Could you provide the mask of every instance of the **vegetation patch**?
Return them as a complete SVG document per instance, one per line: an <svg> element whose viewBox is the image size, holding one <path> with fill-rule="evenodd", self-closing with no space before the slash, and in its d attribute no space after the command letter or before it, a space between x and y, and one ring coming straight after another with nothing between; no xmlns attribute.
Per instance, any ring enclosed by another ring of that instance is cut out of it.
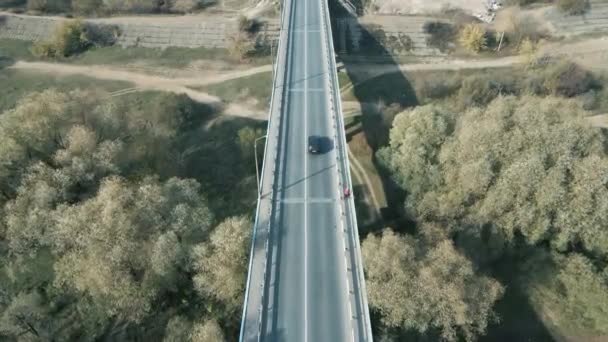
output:
<svg viewBox="0 0 608 342"><path fill-rule="evenodd" d="M35 57L44 58L61 58L70 57L81 53L94 46L108 46L113 44L120 33L116 27L105 27L87 24L79 20L72 20L64 22L57 27L50 40L46 41L35 42L32 47L32 53Z"/></svg>
<svg viewBox="0 0 608 342"><path fill-rule="evenodd" d="M447 52L455 40L457 34L457 30L452 24L438 21L432 21L424 24L423 29L428 36L426 39L427 45L438 49L442 52Z"/></svg>
<svg viewBox="0 0 608 342"><path fill-rule="evenodd" d="M589 6L588 0L557 0L556 3L558 8L563 12L569 15L579 15L585 13Z"/></svg>
<svg viewBox="0 0 608 342"><path fill-rule="evenodd" d="M56 76L49 74L41 74L18 70L5 69L0 71L0 82L5 85L0 99L0 114L8 109L14 108L19 99L31 92L38 92L50 88L55 88L64 92L79 89L97 90L110 93L116 91L132 87L132 84L128 82L99 80L83 76Z"/></svg>
<svg viewBox="0 0 608 342"><path fill-rule="evenodd" d="M2 267L0 277L3 299L0 305L0 337L4 340L95 340L108 336L138 336L147 340L190 341L220 341L236 339L246 276L252 212L256 197L254 169L237 142L238 132L244 127L258 127L250 121L227 118L215 124L213 109L193 102L186 96L149 92L110 99L88 91L63 91L48 89L21 97L15 107L0 114L0 234Z"/></svg>
<svg viewBox="0 0 608 342"><path fill-rule="evenodd" d="M272 91L272 72L266 72L255 75L227 81L209 86L198 88L197 89L217 96L228 103L233 102L239 102L246 101L249 99L253 99L257 102L255 106L259 109L266 110L268 108Z"/></svg>

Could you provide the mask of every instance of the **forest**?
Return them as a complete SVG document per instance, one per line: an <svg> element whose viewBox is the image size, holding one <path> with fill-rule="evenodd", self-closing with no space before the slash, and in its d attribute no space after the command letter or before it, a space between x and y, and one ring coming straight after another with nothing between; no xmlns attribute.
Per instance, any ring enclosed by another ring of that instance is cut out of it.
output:
<svg viewBox="0 0 608 342"><path fill-rule="evenodd" d="M566 60L542 65L530 65L523 69L457 78L426 79L414 85L423 104L398 113L391 124L389 142L376 153L376 159L405 193L401 216L414 225L398 224L367 235L362 244L370 306L377 323L375 334L380 340L393 341L471 341L482 340L491 327L500 326L502 318L495 308L504 300L511 301L515 292L528 303L545 322L549 321L576 341L608 334L608 228L608 161L606 132L591 125L588 118L602 101L603 79ZM490 340L509 340L508 335L494 334ZM555 336L546 335L537 340L554 340ZM513 307L514 312L523 311L524 307ZM525 331L527 322L518 326Z"/></svg>
<svg viewBox="0 0 608 342"><path fill-rule="evenodd" d="M256 124L227 120L208 130L209 120L214 117L214 108L193 102L187 96L151 92L133 96L110 98L97 91L59 91L51 89L21 97L16 106L0 115L0 341L92 341L103 340L190 341L214 341L233 340L238 330L245 278L255 196L255 180L250 138L255 138Z"/></svg>

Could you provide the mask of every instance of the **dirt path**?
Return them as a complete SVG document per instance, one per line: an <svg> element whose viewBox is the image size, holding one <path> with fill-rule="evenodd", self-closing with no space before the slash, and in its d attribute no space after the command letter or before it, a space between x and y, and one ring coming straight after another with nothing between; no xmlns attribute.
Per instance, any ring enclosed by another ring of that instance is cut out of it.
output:
<svg viewBox="0 0 608 342"><path fill-rule="evenodd" d="M510 56L501 58L487 59L455 59L429 63L419 63L395 65L368 64L364 63L349 65L348 72L356 74L359 84L373 78L383 75L397 72L420 71L460 70L471 69L500 68L508 67L523 63L525 59L519 56ZM608 37L602 37L573 41L568 41L564 42L550 43L540 46L539 50L539 54L543 54L566 57L581 65L590 69L601 70L608 70ZM345 91L353 87L352 85L346 85L341 91Z"/></svg>
<svg viewBox="0 0 608 342"><path fill-rule="evenodd" d="M360 163L356 157L349 148L348 152L349 158L351 162L351 169L357 176L366 189L365 194L366 198L366 202L370 202L371 199L370 218L371 221L375 221L379 217L381 208L378 201L375 193L371 184L372 184L367 173Z"/></svg>
<svg viewBox="0 0 608 342"><path fill-rule="evenodd" d="M603 128L608 128L608 114L600 114L592 116L586 118L590 124L594 127Z"/></svg>
<svg viewBox="0 0 608 342"><path fill-rule="evenodd" d="M124 81L133 83L134 87L121 90L110 95L119 96L142 90L150 90L167 91L180 94L186 94L195 101L212 104L219 104L223 101L218 97L201 91L194 90L190 88L204 86L253 75L272 70L270 65L232 72L211 74L207 77L177 78L170 78L145 74L103 66L85 66L40 62L27 62L19 61L9 67L12 69L56 74L61 75L81 75L106 80ZM224 108L226 114L264 119L267 114L263 112L251 110L250 106L233 103Z"/></svg>
<svg viewBox="0 0 608 342"><path fill-rule="evenodd" d="M264 72L269 72L273 69L271 65L267 65L255 67L249 69L230 72L217 72L206 75L207 76L198 75L191 77L166 77L131 71L100 65L86 65L88 66L55 63L39 62L30 62L18 61L9 68L27 70L65 75L72 75L76 74L89 76L99 79L128 81L133 83L142 88L162 86L171 85L187 87L200 87L258 74Z"/></svg>

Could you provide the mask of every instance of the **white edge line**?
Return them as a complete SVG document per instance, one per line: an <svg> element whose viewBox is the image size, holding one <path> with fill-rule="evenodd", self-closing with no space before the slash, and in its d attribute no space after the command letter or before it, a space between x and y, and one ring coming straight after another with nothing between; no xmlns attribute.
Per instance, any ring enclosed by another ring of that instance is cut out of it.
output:
<svg viewBox="0 0 608 342"><path fill-rule="evenodd" d="M307 178L308 162L308 153L306 150L304 160L304 240L304 320L305 324L304 331L304 342L308 342L308 325L307 290L308 284L307 275L308 271L307 254L307 236L308 224L307 219L308 207L307 203L308 197L308 182ZM307 100L308 76L308 56L307 52L308 26L308 11L307 0L303 0L304 2L304 83L304 141L305 147L307 146L308 124L307 126L308 109Z"/></svg>
<svg viewBox="0 0 608 342"><path fill-rule="evenodd" d="M244 342L245 334L245 326L248 309L248 302L250 290L250 285L253 260L255 247L259 214L262 199L260 195L259 189L255 189L258 191L258 200L252 235L252 239L249 258L248 272L247 276L244 302L239 335L239 341ZM291 13L291 1L287 1L286 5L282 7L281 16L281 20L279 30L279 43L277 44L276 61L274 69L274 77L273 81L268 120L266 135L270 133L272 121L272 114L274 107L274 98L277 87L276 84L279 67L281 60L281 53L283 45L281 42L281 37L284 33L284 29L286 12ZM260 190L263 186L264 173L268 146L269 145L267 140L264 149L264 155L260 183ZM289 42L289 26L287 28L287 42ZM284 87L285 81L284 79L281 87Z"/></svg>

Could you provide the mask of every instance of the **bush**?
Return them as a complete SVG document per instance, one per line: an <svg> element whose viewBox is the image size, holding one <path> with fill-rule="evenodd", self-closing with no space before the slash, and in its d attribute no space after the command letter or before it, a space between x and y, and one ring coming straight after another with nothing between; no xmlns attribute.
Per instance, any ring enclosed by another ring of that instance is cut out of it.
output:
<svg viewBox="0 0 608 342"><path fill-rule="evenodd" d="M52 13L69 11L71 6L70 1L72 0L27 0L27 9L31 11L50 12Z"/></svg>
<svg viewBox="0 0 608 342"><path fill-rule="evenodd" d="M436 21L426 22L423 27L424 32L429 35L426 40L427 45L438 49L442 52L446 51L454 41L456 36L457 31L452 24Z"/></svg>
<svg viewBox="0 0 608 342"><path fill-rule="evenodd" d="M462 86L459 91L458 96L459 100L463 107L486 105L498 96L499 92L498 88L490 78L482 76L472 76L474 77L469 77L464 80Z"/></svg>
<svg viewBox="0 0 608 342"><path fill-rule="evenodd" d="M238 28L239 32L247 33L250 34L254 34L258 32L260 27L260 23L255 19L249 18L243 15L241 15L238 19Z"/></svg>
<svg viewBox="0 0 608 342"><path fill-rule="evenodd" d="M232 56L242 60L244 59L255 50L255 45L251 38L250 40L244 33L239 33L234 36L229 38L230 42L228 48L229 52Z"/></svg>
<svg viewBox="0 0 608 342"><path fill-rule="evenodd" d="M439 74L437 75L431 75L419 80L416 80L414 85L416 96L421 103L427 103L439 99L450 97L458 91L461 85L461 81L458 76L454 77L448 77L444 74Z"/></svg>
<svg viewBox="0 0 608 342"><path fill-rule="evenodd" d="M550 67L545 71L544 84L545 87L549 93L566 97L572 97L588 92L593 86L593 78L591 73L574 63L567 61L563 61L551 67Z"/></svg>
<svg viewBox="0 0 608 342"><path fill-rule="evenodd" d="M474 53L478 53L482 50L487 47L486 32L484 27L480 25L476 24L468 24L460 31L459 36L459 42L463 47L469 51Z"/></svg>
<svg viewBox="0 0 608 342"><path fill-rule="evenodd" d="M174 0L176 1L172 4L171 9L173 12L184 13L189 13L194 11L200 8L201 4L199 0Z"/></svg>
<svg viewBox="0 0 608 342"><path fill-rule="evenodd" d="M32 53L38 57L68 57L86 50L91 44L90 40L88 39L86 27L82 21L77 20L73 21L66 21L59 26L54 33L50 41L36 42L32 48Z"/></svg>
<svg viewBox="0 0 608 342"><path fill-rule="evenodd" d="M557 0L557 7L563 12L569 15L576 15L584 13L588 7L588 0Z"/></svg>
<svg viewBox="0 0 608 342"><path fill-rule="evenodd" d="M82 14L96 14L102 8L103 4L103 0L72 0L71 5L72 9L75 13Z"/></svg>

